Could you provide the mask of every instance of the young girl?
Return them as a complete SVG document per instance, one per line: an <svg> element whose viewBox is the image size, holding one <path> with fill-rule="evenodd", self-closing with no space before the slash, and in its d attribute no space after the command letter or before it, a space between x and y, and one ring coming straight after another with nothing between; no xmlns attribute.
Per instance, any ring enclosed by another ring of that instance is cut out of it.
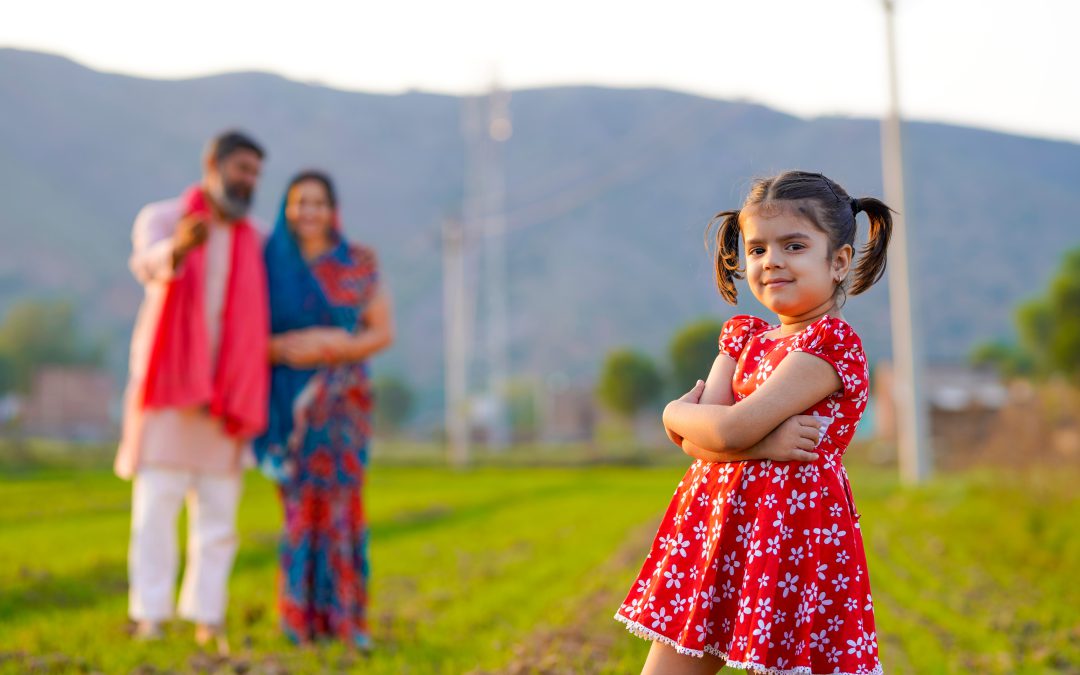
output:
<svg viewBox="0 0 1080 675"><path fill-rule="evenodd" d="M779 317L776 326L743 314L727 321L719 338L720 351L706 380L666 407L662 418L670 439L696 460L678 486L641 572L615 618L635 634L653 641L643 674L715 673L723 666L773 674L880 674L872 601L859 523L842 457L865 408L868 394L868 371L859 336L838 314L848 291L858 213L865 212L870 222L868 241L850 277L850 293L862 293L883 276L892 224L889 207L875 198L852 199L841 186L820 174L794 171L755 182L742 209L716 215L716 277L721 296L736 304L735 279L746 278L755 297ZM739 266L739 234L744 240L745 269Z"/></svg>

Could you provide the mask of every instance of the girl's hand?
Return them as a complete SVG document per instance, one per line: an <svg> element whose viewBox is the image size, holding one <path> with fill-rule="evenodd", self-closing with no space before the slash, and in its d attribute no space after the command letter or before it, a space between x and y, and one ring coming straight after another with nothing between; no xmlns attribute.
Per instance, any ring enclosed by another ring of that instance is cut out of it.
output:
<svg viewBox="0 0 1080 675"><path fill-rule="evenodd" d="M695 404L699 403L702 394L705 388L705 382L699 379L692 389L676 400L687 403ZM683 443L683 438L671 430L665 422L663 427L670 441L682 449Z"/></svg>
<svg viewBox="0 0 1080 675"><path fill-rule="evenodd" d="M790 417L755 446L753 454L755 459L771 459L777 461L799 461L808 462L818 460L819 454L812 452L820 440L820 422L812 416L804 415L798 415Z"/></svg>

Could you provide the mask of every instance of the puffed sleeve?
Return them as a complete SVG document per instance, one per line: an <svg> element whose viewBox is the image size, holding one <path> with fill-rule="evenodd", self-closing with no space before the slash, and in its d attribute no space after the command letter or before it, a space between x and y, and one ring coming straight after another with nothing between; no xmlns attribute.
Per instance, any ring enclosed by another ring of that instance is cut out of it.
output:
<svg viewBox="0 0 1080 675"><path fill-rule="evenodd" d="M760 318L747 315L737 315L727 320L724 324L719 340L719 351L737 361L750 337L755 333L768 327L768 323Z"/></svg>
<svg viewBox="0 0 1080 675"><path fill-rule="evenodd" d="M861 341L852 326L843 320L833 317L825 316L806 329L796 339L790 351L811 354L824 360L832 366L842 381L845 394L852 397L861 397L868 386L867 364Z"/></svg>

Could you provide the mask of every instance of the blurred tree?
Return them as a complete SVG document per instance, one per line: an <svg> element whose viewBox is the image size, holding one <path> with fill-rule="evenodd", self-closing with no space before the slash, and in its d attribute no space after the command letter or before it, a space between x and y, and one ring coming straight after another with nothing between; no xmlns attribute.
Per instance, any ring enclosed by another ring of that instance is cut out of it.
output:
<svg viewBox="0 0 1080 675"><path fill-rule="evenodd" d="M375 398L375 425L377 430L382 433L395 434L399 432L410 416L413 410L414 398L412 390L404 380L395 376L380 376L375 378L372 386Z"/></svg>
<svg viewBox="0 0 1080 675"><path fill-rule="evenodd" d="M712 319L702 319L687 325L674 336L669 346L669 353L673 366L674 388L681 392L688 389L699 379L705 379L719 351L718 340L723 327L722 323Z"/></svg>
<svg viewBox="0 0 1080 675"><path fill-rule="evenodd" d="M1046 294L1024 302L1016 309L1015 320L1019 340L1017 345L998 342L978 345L971 353L971 361L976 364L992 364L1005 376L1033 373L1044 376L1054 373L1061 373L1080 383L1080 247L1067 252L1058 271L1051 280Z"/></svg>
<svg viewBox="0 0 1080 675"><path fill-rule="evenodd" d="M539 421L537 413L537 394L535 384L529 380L515 379L508 383L506 394L506 402L509 421L514 441L531 441L536 439L539 429Z"/></svg>
<svg viewBox="0 0 1080 675"><path fill-rule="evenodd" d="M661 392L662 379L656 365L647 355L624 349L609 353L603 365L598 386L598 394L602 402L617 413L627 417L633 417L641 408L657 399Z"/></svg>
<svg viewBox="0 0 1080 675"><path fill-rule="evenodd" d="M970 356L970 364L976 367L991 367L1007 379L1034 374L1035 367L1034 359L1027 351L1017 345L1000 341L980 343L974 347Z"/></svg>
<svg viewBox="0 0 1080 675"><path fill-rule="evenodd" d="M104 360L104 345L91 343L80 333L73 305L65 301L31 301L22 301L11 308L0 327L0 362L6 362L7 366L0 366L0 378L11 390L28 392L34 375L39 368L46 365L86 365L101 366Z"/></svg>

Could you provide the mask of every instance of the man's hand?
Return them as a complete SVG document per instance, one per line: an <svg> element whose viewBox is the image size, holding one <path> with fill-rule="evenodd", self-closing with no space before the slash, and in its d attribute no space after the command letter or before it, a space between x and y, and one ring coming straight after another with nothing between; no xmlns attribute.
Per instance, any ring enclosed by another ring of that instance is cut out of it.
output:
<svg viewBox="0 0 1080 675"><path fill-rule="evenodd" d="M189 215L181 219L177 226L173 236L173 257L174 269L179 266L189 252L206 241L209 230L209 223L203 216Z"/></svg>

